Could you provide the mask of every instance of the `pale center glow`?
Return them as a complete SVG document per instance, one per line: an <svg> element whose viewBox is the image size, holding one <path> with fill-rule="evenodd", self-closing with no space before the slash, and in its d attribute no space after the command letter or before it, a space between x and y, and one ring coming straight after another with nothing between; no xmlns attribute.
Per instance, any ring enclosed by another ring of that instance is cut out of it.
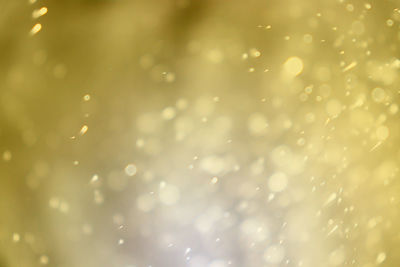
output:
<svg viewBox="0 0 400 267"><path fill-rule="evenodd" d="M284 190L287 187L288 183L287 175L281 172L277 172L270 176L270 177L268 181L268 186L271 191L276 192L280 192Z"/></svg>
<svg viewBox="0 0 400 267"><path fill-rule="evenodd" d="M289 57L285 62L283 68L284 66L284 71L290 76L294 77L300 74L303 70L303 62L299 57L295 57L295 56L293 57Z"/></svg>
<svg viewBox="0 0 400 267"><path fill-rule="evenodd" d="M159 198L162 203L166 205L172 205L178 202L180 198L180 193L179 188L173 185L169 184L166 184L160 188L159 194Z"/></svg>

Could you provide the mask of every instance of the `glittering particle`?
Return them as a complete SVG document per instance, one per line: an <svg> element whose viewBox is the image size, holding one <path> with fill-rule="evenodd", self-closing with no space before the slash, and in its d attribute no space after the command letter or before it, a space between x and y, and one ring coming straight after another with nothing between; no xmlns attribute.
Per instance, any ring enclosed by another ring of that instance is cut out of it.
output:
<svg viewBox="0 0 400 267"><path fill-rule="evenodd" d="M30 35L34 35L38 33L42 28L42 25L39 23L38 23L34 25L30 32Z"/></svg>
<svg viewBox="0 0 400 267"><path fill-rule="evenodd" d="M90 181L91 184L94 184L99 181L99 177L96 173L95 175L93 175Z"/></svg>
<svg viewBox="0 0 400 267"><path fill-rule="evenodd" d="M251 57L256 58L260 57L261 56L261 52L255 48L251 48L253 49L250 49L250 53L249 53Z"/></svg>
<svg viewBox="0 0 400 267"><path fill-rule="evenodd" d="M355 61L352 62L343 69L343 72L346 72L356 67L357 66L357 62Z"/></svg>
<svg viewBox="0 0 400 267"><path fill-rule="evenodd" d="M337 198L337 194L335 193L331 193L324 203L324 206L328 206L330 204Z"/></svg>
<svg viewBox="0 0 400 267"><path fill-rule="evenodd" d="M384 262L386 259L386 254L385 252L381 252L377 255L376 260L376 264L380 264Z"/></svg>
<svg viewBox="0 0 400 267"><path fill-rule="evenodd" d="M285 62L283 66L285 73L288 74L289 77L294 77L300 75L303 70L303 61L298 57L289 57Z"/></svg>
<svg viewBox="0 0 400 267"><path fill-rule="evenodd" d="M124 170L126 175L130 176L134 176L136 174L137 170L137 169L136 165L132 164L128 164L125 168Z"/></svg>
<svg viewBox="0 0 400 267"><path fill-rule="evenodd" d="M327 236L329 236L333 234L338 228L340 226L336 225L333 227L332 228L327 234Z"/></svg>
<svg viewBox="0 0 400 267"><path fill-rule="evenodd" d="M216 184L218 181L218 177L213 177L210 182L212 184Z"/></svg>
<svg viewBox="0 0 400 267"><path fill-rule="evenodd" d="M36 19L46 14L47 14L48 10L47 7L42 7L42 8L34 10L32 13L32 17L35 19Z"/></svg>
<svg viewBox="0 0 400 267"><path fill-rule="evenodd" d="M310 94L312 93L313 89L313 85L309 85L311 86L308 86L304 89L305 93Z"/></svg>
<svg viewBox="0 0 400 267"><path fill-rule="evenodd" d="M378 141L370 150L370 152L371 152L377 149L382 143L382 141Z"/></svg>
<svg viewBox="0 0 400 267"><path fill-rule="evenodd" d="M288 1L267 8L258 0L253 6L237 0L223 16L224 6L209 1L206 12L192 23L184 16L170 22L176 7L185 14L196 8L190 0L176 0L172 6L162 1L156 5L115 2L107 12L92 12L91 4L79 6L79 12L86 16L72 16L72 25L80 25L93 34L70 34L64 17L55 18L51 8L63 10L55 1L47 10L43 1L27 0L27 6L20 5L10 6L16 21L32 20L26 27L6 27L5 38L13 39L13 51L3 66L4 90L0 89L3 124L0 129L3 144L0 153L0 193L13 204L0 215L5 227L0 232L5 239L6 251L33 250L19 264L26 266L50 266L63 263L45 236L51 234L62 239L60 250L72 251L71 258L87 255L80 265L103 265L103 257L116 266L131 267L183 266L194 267L277 266L375 267L396 264L398 209L399 148L400 58L398 52L400 9L393 2L337 0L328 5L305 1ZM92 256L98 250L107 251L105 257ZM64 10L71 15L77 6L72 4ZM140 252L152 247L152 255ZM29 212L30 203L39 213ZM6 259L11 264L19 262L11 257ZM55 114L48 113L59 108Z"/></svg>
<svg viewBox="0 0 400 267"><path fill-rule="evenodd" d="M91 97L89 94L87 94L83 96L83 100L87 102L88 101L92 98Z"/></svg>
<svg viewBox="0 0 400 267"><path fill-rule="evenodd" d="M81 129L80 130L79 134L82 136L88 131L88 126L87 125L83 125Z"/></svg>
<svg viewBox="0 0 400 267"><path fill-rule="evenodd" d="M269 177L268 184L269 189L273 192L280 192L284 190L287 187L288 183L287 175L281 172L276 172Z"/></svg>

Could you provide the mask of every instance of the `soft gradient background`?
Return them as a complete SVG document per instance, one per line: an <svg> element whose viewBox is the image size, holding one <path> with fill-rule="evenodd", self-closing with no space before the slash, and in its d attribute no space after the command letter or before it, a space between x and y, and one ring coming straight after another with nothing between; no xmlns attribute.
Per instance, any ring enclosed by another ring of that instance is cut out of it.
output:
<svg viewBox="0 0 400 267"><path fill-rule="evenodd" d="M340 266L370 267L377 266L400 267L400 196L399 163L400 159L399 80L400 2L392 0L351 1L347 0L142 0L0 0L0 267L46 266L69 267L227 267L294 266L303 267Z"/></svg>

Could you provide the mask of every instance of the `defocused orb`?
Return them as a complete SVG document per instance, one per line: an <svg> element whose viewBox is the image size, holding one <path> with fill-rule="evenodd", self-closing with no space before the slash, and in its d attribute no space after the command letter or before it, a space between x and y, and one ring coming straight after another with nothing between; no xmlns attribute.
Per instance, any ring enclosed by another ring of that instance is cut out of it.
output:
<svg viewBox="0 0 400 267"><path fill-rule="evenodd" d="M280 192L284 190L287 187L288 181L286 174L285 174L281 172L276 172L269 177L268 184L269 189L273 192Z"/></svg>
<svg viewBox="0 0 400 267"><path fill-rule="evenodd" d="M263 256L265 261L272 264L278 264L282 262L284 258L285 254L285 252L283 246L279 245L272 245L266 249Z"/></svg>
<svg viewBox="0 0 400 267"><path fill-rule="evenodd" d="M303 62L299 57L293 56L295 57L290 57L285 61L284 66L284 70L289 76L294 77L298 75L302 72L303 68Z"/></svg>
<svg viewBox="0 0 400 267"><path fill-rule="evenodd" d="M180 198L180 193L179 188L175 186L170 184L166 184L166 185L161 187L159 193L159 198L162 203L166 205L172 205L178 202Z"/></svg>

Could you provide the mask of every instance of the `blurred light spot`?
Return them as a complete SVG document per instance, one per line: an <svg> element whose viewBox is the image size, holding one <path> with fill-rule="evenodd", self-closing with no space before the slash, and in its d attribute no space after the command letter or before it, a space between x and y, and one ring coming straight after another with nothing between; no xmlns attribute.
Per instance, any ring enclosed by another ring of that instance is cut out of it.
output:
<svg viewBox="0 0 400 267"><path fill-rule="evenodd" d="M176 112L174 108L172 107L168 107L166 108L162 111L162 115L163 119L167 120L171 120L172 119L176 116Z"/></svg>
<svg viewBox="0 0 400 267"><path fill-rule="evenodd" d="M284 259L285 253L284 248L280 245L272 245L266 249L263 256L265 261L272 264L279 264Z"/></svg>
<svg viewBox="0 0 400 267"><path fill-rule="evenodd" d="M137 170L137 169L136 165L132 164L128 164L125 168L124 170L126 174L126 175L130 176L134 176L136 174Z"/></svg>
<svg viewBox="0 0 400 267"><path fill-rule="evenodd" d="M287 74L289 74L289 76L294 77L300 74L303 70L303 64L302 60L298 57L291 57L287 59L284 64L284 69Z"/></svg>
<svg viewBox="0 0 400 267"><path fill-rule="evenodd" d="M356 20L358 21L354 21L351 26L352 31L356 34L359 35L363 34L365 30L364 24L360 21Z"/></svg>
<svg viewBox="0 0 400 267"><path fill-rule="evenodd" d="M12 159L12 155L11 151L7 150L5 152L4 150L2 157L5 162L6 160L6 162L11 160Z"/></svg>
<svg viewBox="0 0 400 267"><path fill-rule="evenodd" d="M89 101L91 98L92 97L88 94L86 94L85 96L84 94L83 100L85 101Z"/></svg>
<svg viewBox="0 0 400 267"><path fill-rule="evenodd" d="M143 195L139 195L136 200L136 205L138 209L144 212L148 212L152 210L156 204L155 201L154 197L150 194L141 194Z"/></svg>
<svg viewBox="0 0 400 267"><path fill-rule="evenodd" d="M250 243L255 242L261 242L265 240L269 237L269 230L266 226L264 222L254 218L250 218L243 221L240 226L240 230L244 238L250 242Z"/></svg>
<svg viewBox="0 0 400 267"><path fill-rule="evenodd" d="M386 258L386 253L384 252L380 252L377 256L376 260L376 264L380 264L384 262Z"/></svg>
<svg viewBox="0 0 400 267"><path fill-rule="evenodd" d="M251 49L250 50L250 56L254 58L257 58L261 56L261 52L258 50L254 48L253 48Z"/></svg>
<svg viewBox="0 0 400 267"><path fill-rule="evenodd" d="M79 133L82 137L88 130L88 126L87 125L83 125Z"/></svg>
<svg viewBox="0 0 400 267"><path fill-rule="evenodd" d="M182 98L181 98L177 100L176 105L177 109L182 110L186 109L188 106L188 101L186 99Z"/></svg>
<svg viewBox="0 0 400 267"><path fill-rule="evenodd" d="M15 242L15 243L20 241L20 235L17 233L13 233L12 238L13 242Z"/></svg>
<svg viewBox="0 0 400 267"><path fill-rule="evenodd" d="M174 73L168 72L169 73L165 73L165 80L166 82L171 83L175 81L176 77Z"/></svg>
<svg viewBox="0 0 400 267"><path fill-rule="evenodd" d="M218 177L213 177L210 182L212 184L216 184L218 181Z"/></svg>
<svg viewBox="0 0 400 267"><path fill-rule="evenodd" d="M273 192L280 192L284 190L287 187L288 181L286 174L285 174L281 172L276 172L269 177L268 181L268 185L269 189Z"/></svg>
<svg viewBox="0 0 400 267"><path fill-rule="evenodd" d="M372 99L376 102L383 102L386 96L386 94L384 90L384 89L378 87L374 89L373 88L371 95L372 95Z"/></svg>
<svg viewBox="0 0 400 267"><path fill-rule="evenodd" d="M48 11L47 7L42 7L42 8L34 10L32 13L32 17L35 19L36 19L46 14Z"/></svg>
<svg viewBox="0 0 400 267"><path fill-rule="evenodd" d="M224 57L223 53L219 50L218 49L214 49L209 51L208 52L206 56L209 61L213 63L218 63L222 62L222 61Z"/></svg>
<svg viewBox="0 0 400 267"><path fill-rule="evenodd" d="M267 133L268 123L267 119L266 118L263 114L259 113L252 113L248 119L248 127L250 134L254 135L255 136L259 136L263 135Z"/></svg>
<svg viewBox="0 0 400 267"><path fill-rule="evenodd" d="M345 251L343 247L341 247L331 252L328 259L328 263L333 266L342 266L343 262L344 263L346 255L345 256Z"/></svg>
<svg viewBox="0 0 400 267"><path fill-rule="evenodd" d="M44 255L40 256L39 260L40 264L45 265L47 265L49 263L49 259L48 256Z"/></svg>
<svg viewBox="0 0 400 267"><path fill-rule="evenodd" d="M352 62L343 69L343 72L349 71L350 70L357 66L357 62L355 61Z"/></svg>
<svg viewBox="0 0 400 267"><path fill-rule="evenodd" d="M326 111L329 116L333 118L337 117L341 112L342 110L342 105L339 100L335 99L332 99L328 101L326 105Z"/></svg>
<svg viewBox="0 0 400 267"><path fill-rule="evenodd" d="M228 267L228 265L224 262L226 261L220 260L214 260L216 261L212 261L208 266L209 267Z"/></svg>
<svg viewBox="0 0 400 267"><path fill-rule="evenodd" d="M42 25L39 23L38 23L34 25L30 32L30 35L34 35L38 33L42 28Z"/></svg>
<svg viewBox="0 0 400 267"><path fill-rule="evenodd" d="M389 128L383 125L379 126L376 130L376 135L378 139L382 141L383 140L387 139L389 135Z"/></svg>
<svg viewBox="0 0 400 267"><path fill-rule="evenodd" d="M178 202L180 198L180 192L178 188L178 187L175 186L170 184L164 184L166 185L161 188L160 189L159 194L159 198L162 203L166 205L172 205Z"/></svg>

